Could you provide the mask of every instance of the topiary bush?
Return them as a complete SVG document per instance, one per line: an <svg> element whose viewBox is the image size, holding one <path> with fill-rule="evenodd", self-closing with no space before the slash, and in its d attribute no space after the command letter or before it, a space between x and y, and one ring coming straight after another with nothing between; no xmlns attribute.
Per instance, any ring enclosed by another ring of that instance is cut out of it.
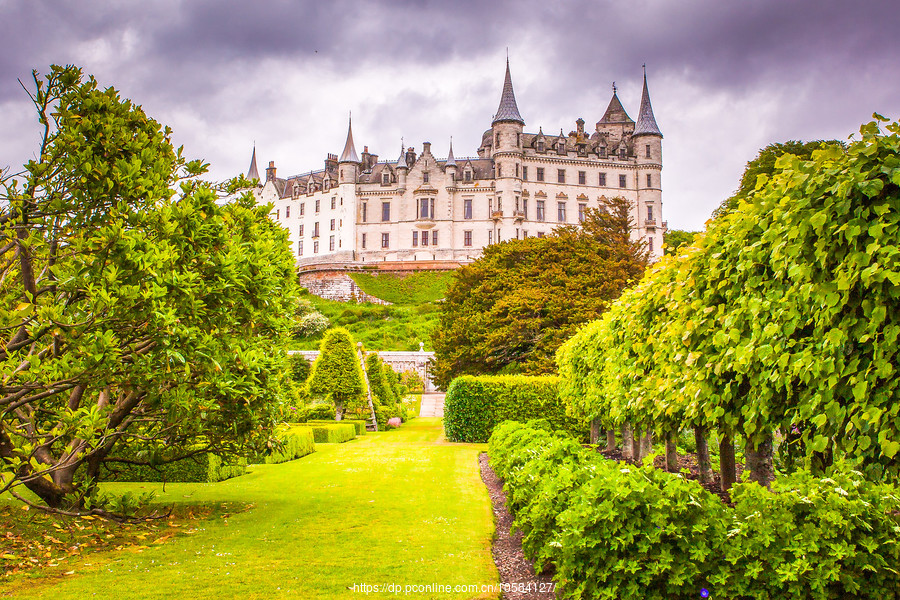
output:
<svg viewBox="0 0 900 600"><path fill-rule="evenodd" d="M280 432L277 437L280 444L270 444L268 451L254 458L255 463L276 464L293 460L315 452L314 433L308 428L294 428L287 431Z"/></svg>
<svg viewBox="0 0 900 600"><path fill-rule="evenodd" d="M356 426L352 424L343 424L337 423L325 425L312 424L308 425L304 424L299 424L294 427L299 428L308 428L312 430L315 443L342 443L356 438Z"/></svg>
<svg viewBox="0 0 900 600"><path fill-rule="evenodd" d="M567 415L565 407L559 397L558 390L559 378L552 376L503 375L499 376L464 376L454 379L449 388L445 399L444 414L445 433L448 440L460 442L486 442L497 425L507 420L524 422L536 418L545 418L557 429L566 431L580 439L587 440L588 426L585 421Z"/></svg>
<svg viewBox="0 0 900 600"><path fill-rule="evenodd" d="M339 422L332 419L311 419L305 423L312 425L324 425L347 424L352 424L356 429L356 435L365 435L366 431L366 420L362 419L343 419Z"/></svg>

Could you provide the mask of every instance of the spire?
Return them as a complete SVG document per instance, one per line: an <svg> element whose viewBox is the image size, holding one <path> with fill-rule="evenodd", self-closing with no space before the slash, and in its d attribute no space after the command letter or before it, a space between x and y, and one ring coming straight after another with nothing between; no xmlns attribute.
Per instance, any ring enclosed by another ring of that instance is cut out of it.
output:
<svg viewBox="0 0 900 600"><path fill-rule="evenodd" d="M400 155L395 165L395 168L402 168L407 169L409 168L406 161L406 151L403 143L401 140L401 150Z"/></svg>
<svg viewBox="0 0 900 600"><path fill-rule="evenodd" d="M501 121L510 121L517 122L524 126L524 121L519 113L514 94L511 78L508 58L507 57L506 74L500 104L491 125Z"/></svg>
<svg viewBox="0 0 900 600"><path fill-rule="evenodd" d="M352 134L352 115L348 122L348 134L344 149L340 157L339 162L352 162L359 163L360 160L355 150Z"/></svg>
<svg viewBox="0 0 900 600"><path fill-rule="evenodd" d="M247 173L247 179L251 180L260 180L257 165L256 153L255 144L254 144L252 156L250 166Z"/></svg>
<svg viewBox="0 0 900 600"><path fill-rule="evenodd" d="M633 122L628 115L617 96L617 89L614 83L613 85L613 96L604 115L600 121L599 124L616 123L626 123Z"/></svg>
<svg viewBox="0 0 900 600"><path fill-rule="evenodd" d="M452 136L450 142L450 147L448 156L445 162L445 167L452 166L457 166L453 153L452 144Z"/></svg>
<svg viewBox="0 0 900 600"><path fill-rule="evenodd" d="M647 82L646 67L644 64L644 75L642 96L639 114L633 135L658 135L662 137L654 116L650 100Z"/></svg>

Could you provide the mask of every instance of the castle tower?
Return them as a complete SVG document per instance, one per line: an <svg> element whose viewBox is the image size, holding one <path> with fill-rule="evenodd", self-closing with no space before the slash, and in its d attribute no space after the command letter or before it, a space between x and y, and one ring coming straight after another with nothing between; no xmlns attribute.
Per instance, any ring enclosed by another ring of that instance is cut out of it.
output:
<svg viewBox="0 0 900 600"><path fill-rule="evenodd" d="M339 242L335 250L340 251L354 250L355 246L357 217L357 185L360 166L360 160L355 149L352 133L352 120L348 118L348 130L347 137L343 151L338 161L338 184L341 201L337 209L337 217L340 224L337 234Z"/></svg>
<svg viewBox="0 0 900 600"><path fill-rule="evenodd" d="M339 184L351 183L356 184L358 177L357 177L360 164L360 160L356 152L352 135L352 119L348 121L348 132L345 146L339 160Z"/></svg>
<svg viewBox="0 0 900 600"><path fill-rule="evenodd" d="M457 180L458 167L453 152L452 143L452 139L451 137L448 156L445 162L444 167L445 172L448 176L447 187L455 187L455 183Z"/></svg>
<svg viewBox="0 0 900 600"><path fill-rule="evenodd" d="M522 135L524 124L516 103L511 77L508 58L507 60L505 79L499 106L492 122L491 130L493 138L491 149L491 157L494 163L495 185L495 197L492 213L492 217L495 224L495 240L499 241L515 237L513 219L521 198L522 182L521 173L524 154L522 144Z"/></svg>
<svg viewBox="0 0 900 600"><path fill-rule="evenodd" d="M662 220L661 179L662 157L661 141L663 137L657 124L652 109L647 83L646 68L644 68L643 89L639 114L633 134L634 152L637 166L638 212L637 228L648 241L652 239L652 256L657 257L662 255L662 238L665 233Z"/></svg>
<svg viewBox="0 0 900 600"><path fill-rule="evenodd" d="M402 143L400 155L395 165L395 170L397 174L398 188L401 192L406 190L407 178L409 167L407 163L406 150Z"/></svg>
<svg viewBox="0 0 900 600"><path fill-rule="evenodd" d="M254 144L250 166L248 170L246 178L251 181L259 181L260 178L257 166L256 151L255 144Z"/></svg>

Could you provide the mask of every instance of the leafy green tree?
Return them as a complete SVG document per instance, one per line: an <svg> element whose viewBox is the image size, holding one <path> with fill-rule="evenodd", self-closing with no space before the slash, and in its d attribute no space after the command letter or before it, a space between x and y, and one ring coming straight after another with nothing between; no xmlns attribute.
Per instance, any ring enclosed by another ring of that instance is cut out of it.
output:
<svg viewBox="0 0 900 600"><path fill-rule="evenodd" d="M390 385L387 374L392 370L389 365L384 364L381 358L375 353L372 353L367 356L365 361L366 367L366 373L368 380L375 402L382 405L388 405L395 404L396 401L393 390Z"/></svg>
<svg viewBox="0 0 900 600"><path fill-rule="evenodd" d="M361 366L351 334L345 328L337 327L327 331L320 347L320 353L313 365L308 384L311 393L326 396L335 404L335 420L342 420L344 412L349 409L361 408L365 405L364 398L367 390Z"/></svg>
<svg viewBox="0 0 900 600"><path fill-rule="evenodd" d="M671 229L664 234L664 244L666 254L676 254L681 247L692 244L694 239L698 232Z"/></svg>
<svg viewBox="0 0 900 600"><path fill-rule="evenodd" d="M628 201L616 197L602 210L588 210L582 226L560 226L548 237L513 240L487 247L481 258L458 270L441 306L440 324L432 336L437 358L433 370L435 382L445 388L453 378L463 374L515 373L542 374L555 372L554 355L558 347L584 323L599 317L626 286L641 278L647 261L643 242L632 240Z"/></svg>
<svg viewBox="0 0 900 600"><path fill-rule="evenodd" d="M0 490L15 493L23 484L52 509L80 511L90 503L103 467L129 456L132 462L174 461L198 452L231 453L266 439L285 390L286 357L284 346L297 296L293 261L285 233L266 218L268 207L258 207L250 196L219 207L214 189L194 178L206 169L200 161L187 161L171 146L170 133L111 88L100 90L92 77L84 81L80 69L54 67L44 80L34 73L33 100L42 130L40 149L21 173L3 178L0 211L0 417Z"/></svg>

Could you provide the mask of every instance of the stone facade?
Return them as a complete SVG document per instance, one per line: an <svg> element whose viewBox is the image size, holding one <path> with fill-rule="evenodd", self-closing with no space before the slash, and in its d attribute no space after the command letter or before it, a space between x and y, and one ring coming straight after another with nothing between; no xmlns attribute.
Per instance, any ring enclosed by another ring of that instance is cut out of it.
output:
<svg viewBox="0 0 900 600"><path fill-rule="evenodd" d="M380 262L433 261L465 263L477 258L485 246L504 240L546 235L561 224L577 224L586 208L600 208L606 199L622 196L632 203L633 236L645 240L653 258L660 257L666 224L662 219L662 138L652 112L645 75L642 102L637 123L628 116L614 91L609 106L591 133L580 118L569 134L526 133L516 104L508 65L498 113L484 135L476 156L455 159L451 143L447 158L435 158L430 143L424 142L420 154L413 147L402 149L397 161L382 161L366 147L358 157L350 128L342 155L328 154L323 169L283 178L277 177L275 165L270 162L263 183L255 190L260 202L273 204L272 217L287 229L301 270L319 265L369 265ZM255 148L250 173L256 173Z"/></svg>

